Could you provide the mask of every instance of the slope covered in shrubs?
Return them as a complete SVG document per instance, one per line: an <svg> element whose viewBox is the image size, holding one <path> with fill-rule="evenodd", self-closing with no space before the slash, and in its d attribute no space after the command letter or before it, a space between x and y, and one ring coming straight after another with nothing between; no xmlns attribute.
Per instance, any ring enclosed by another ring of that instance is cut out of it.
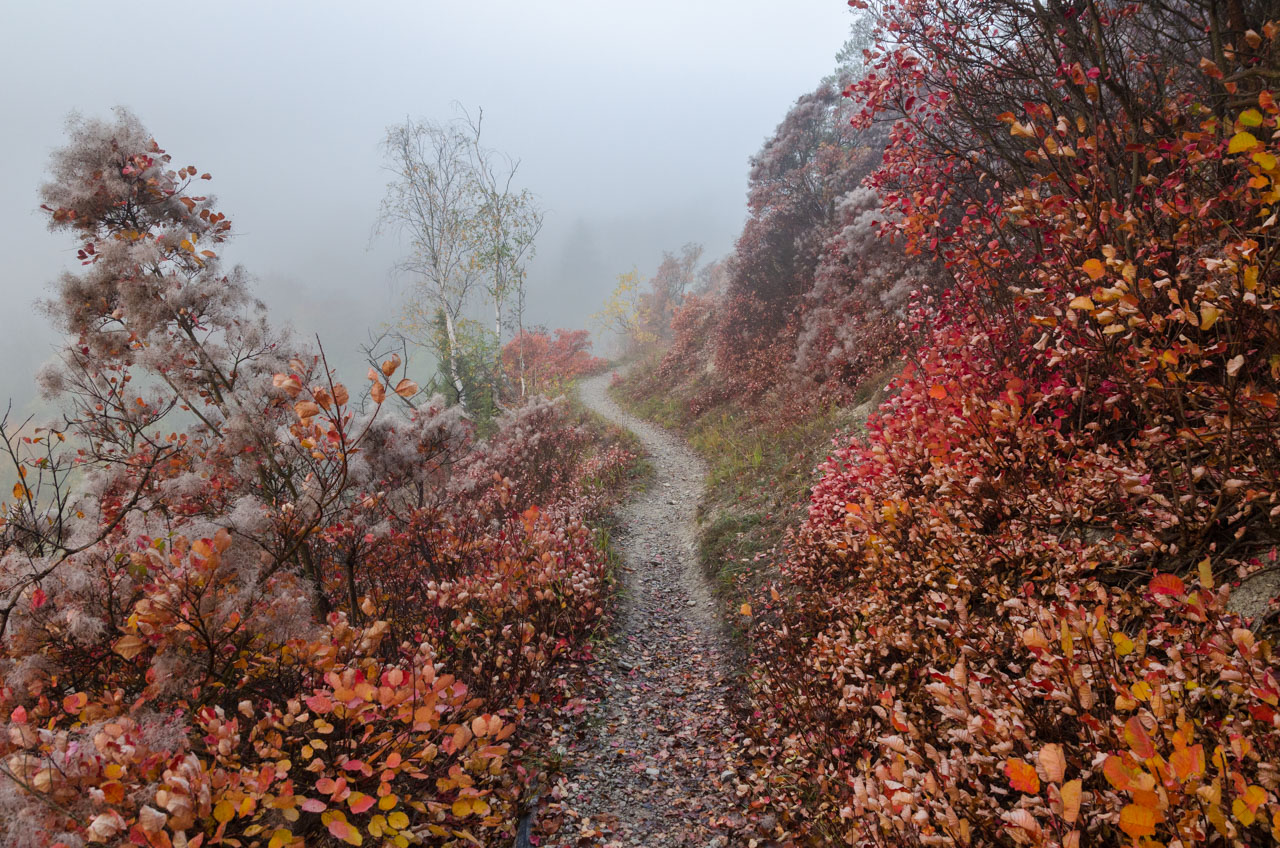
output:
<svg viewBox="0 0 1280 848"><path fill-rule="evenodd" d="M625 481L634 453L618 438L559 402L535 398L502 414L488 440L477 440L472 423L419 392L395 355L373 364L364 390L345 387L322 354L270 328L239 270L223 271L216 254L231 225L198 188L209 175L173 163L132 116L122 112L114 122L79 122L42 192L53 228L73 235L86 269L60 279L48 310L72 340L41 381L67 414L53 426L21 429L6 421L4 448L18 476L0 523L0 837L4 845L319 845L491 844L511 839L523 796L537 781L528 729L531 711L559 706L569 696L556 661L580 651L608 604L606 557L592 528Z"/></svg>
<svg viewBox="0 0 1280 848"><path fill-rule="evenodd" d="M673 381L696 417L731 407L763 427L848 409L882 364L904 363L866 427L843 436L812 478L807 512L788 533L776 580L747 596L750 689L745 715L757 768L754 795L780 842L909 845L1270 844L1280 836L1280 672L1273 652L1278 610L1272 599L1279 509L1277 429L1278 343L1275 215L1279 110L1273 93L1280 11L1269 3L1010 3L876 3L878 34L863 71L844 88L850 132L890 131L879 162L796 234L793 217L757 203L761 168L753 172L752 212L723 296L683 319L706 343L678 333L667 358L627 381L622 393L643 404ZM876 192L878 241L837 253L845 215L857 215L864 189ZM853 150L847 136L821 143ZM821 275L843 266L838 286Z"/></svg>

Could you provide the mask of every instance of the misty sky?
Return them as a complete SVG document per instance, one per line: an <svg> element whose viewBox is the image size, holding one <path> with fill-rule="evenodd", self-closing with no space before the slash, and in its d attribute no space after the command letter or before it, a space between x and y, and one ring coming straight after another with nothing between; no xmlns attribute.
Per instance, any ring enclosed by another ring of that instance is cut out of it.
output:
<svg viewBox="0 0 1280 848"><path fill-rule="evenodd" d="M238 235L219 252L227 262L245 264L275 321L321 337L334 358L351 364L367 330L392 317L404 286L389 271L400 250L393 240L369 241L385 184L378 146L386 127L409 116L447 120L453 100L485 112L485 142L522 160L521 183L536 193L549 213L530 272L530 323L586 327L622 270L653 271L663 250L701 241L708 259L728 253L745 217L747 163L796 97L816 87L848 33L849 11L844 0L702 0L489 2L235 2L172 6L60 1L6 4L0 15L0 251L0 394L25 407L33 393L31 375L58 342L35 305L62 269L77 267L69 234L50 234L37 210L37 191L70 111L105 117L116 104L132 109L179 165L192 164L213 174L212 190Z"/></svg>

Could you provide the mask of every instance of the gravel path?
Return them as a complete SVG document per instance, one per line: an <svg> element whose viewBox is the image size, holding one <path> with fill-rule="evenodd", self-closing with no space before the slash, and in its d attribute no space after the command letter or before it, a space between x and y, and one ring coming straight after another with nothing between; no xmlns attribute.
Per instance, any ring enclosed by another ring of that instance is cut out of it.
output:
<svg viewBox="0 0 1280 848"><path fill-rule="evenodd" d="M714 597L698 565L694 511L704 490L705 465L680 438L622 411L607 394L610 373L582 383L579 394L588 408L637 434L655 470L651 484L617 511L621 529L614 542L623 560L620 607L612 644L600 660L603 696L587 719L563 739L565 770L549 806L539 813L564 816L560 832L543 844L582 846L692 846L718 848L729 844L730 799L721 783L731 777L724 758L732 718L725 699L729 684L729 651L718 627Z"/></svg>

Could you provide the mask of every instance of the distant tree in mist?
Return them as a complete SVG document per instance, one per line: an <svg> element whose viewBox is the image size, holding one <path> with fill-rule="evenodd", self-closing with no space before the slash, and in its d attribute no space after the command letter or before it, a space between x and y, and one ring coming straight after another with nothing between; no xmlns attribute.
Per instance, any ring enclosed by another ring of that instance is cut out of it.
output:
<svg viewBox="0 0 1280 848"><path fill-rule="evenodd" d="M481 199L480 215L481 239L477 260L486 272L485 288L494 310L493 332L495 349L501 345L507 320L513 319L517 335L523 333L527 290L525 285L527 265L534 255L536 238L542 227L544 214L533 194L527 189L516 190L514 181L520 162L503 153L483 146L481 140L483 114L480 110L474 120L465 115L472 143L471 162ZM498 406L503 374L498 358L494 357L491 396L494 407ZM519 360L520 397L525 397L524 360ZM513 315L507 316L505 311L510 305Z"/></svg>
<svg viewBox="0 0 1280 848"><path fill-rule="evenodd" d="M518 329L522 324L526 301L525 274L544 215L531 192L513 187L519 162L482 144L482 112L473 118L463 111L461 118L445 123L409 120L388 129L384 145L385 166L391 175L376 229L394 231L408 242L409 252L398 267L412 277L412 290L401 316L401 327L417 341L430 344L438 337L433 325L442 316L445 331L436 353L446 368L458 403L467 410L476 402L467 389L458 327L467 309L482 292L494 309L493 346L501 345L510 306ZM492 357L491 402L497 406L501 369Z"/></svg>
<svg viewBox="0 0 1280 848"><path fill-rule="evenodd" d="M402 327L419 340L429 336L431 325L438 313L444 313L446 344L441 360L446 364L459 404L466 410L467 399L460 369L456 325L470 296L481 283L482 266L477 256L481 249L482 199L471 159L473 139L460 125L408 120L390 128L384 141L385 167L394 177L388 184L377 228L394 230L408 241L409 255L400 262L401 270L412 275L412 292L401 317Z"/></svg>
<svg viewBox="0 0 1280 848"><path fill-rule="evenodd" d="M593 314L592 320L601 332L614 334L621 338L625 347L653 342L656 338L647 330L646 310L639 271L634 269L617 275L617 284L599 312Z"/></svg>

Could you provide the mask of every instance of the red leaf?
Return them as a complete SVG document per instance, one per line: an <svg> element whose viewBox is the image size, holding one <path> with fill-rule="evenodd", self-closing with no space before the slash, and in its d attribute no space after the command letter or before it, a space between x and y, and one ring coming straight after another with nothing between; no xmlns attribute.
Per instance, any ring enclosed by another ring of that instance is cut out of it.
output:
<svg viewBox="0 0 1280 848"><path fill-rule="evenodd" d="M1170 574L1159 574L1150 582L1149 589L1153 594L1162 595L1181 596L1186 594L1184 581L1180 577Z"/></svg>

